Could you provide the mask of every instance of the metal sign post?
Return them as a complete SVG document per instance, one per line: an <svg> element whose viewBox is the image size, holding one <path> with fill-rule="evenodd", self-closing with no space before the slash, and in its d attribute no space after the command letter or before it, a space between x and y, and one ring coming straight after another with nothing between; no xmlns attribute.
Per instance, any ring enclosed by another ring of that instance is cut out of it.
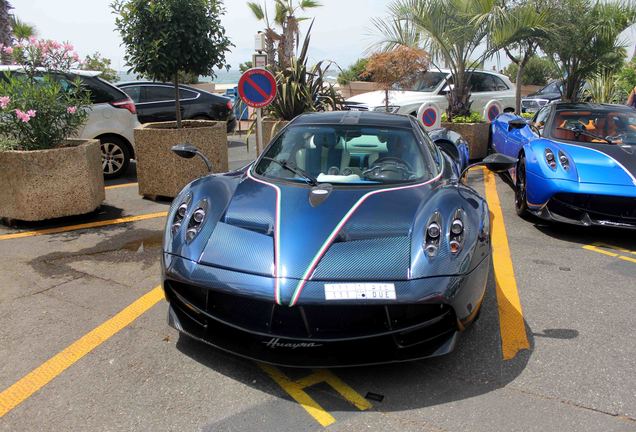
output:
<svg viewBox="0 0 636 432"><path fill-rule="evenodd" d="M247 105L256 109L256 127L257 153L260 154L266 144L263 139L262 118L262 108L268 106L274 99L277 91L275 78L271 73L265 69L259 68L253 68L246 71L239 80L238 87L238 91L241 98Z"/></svg>

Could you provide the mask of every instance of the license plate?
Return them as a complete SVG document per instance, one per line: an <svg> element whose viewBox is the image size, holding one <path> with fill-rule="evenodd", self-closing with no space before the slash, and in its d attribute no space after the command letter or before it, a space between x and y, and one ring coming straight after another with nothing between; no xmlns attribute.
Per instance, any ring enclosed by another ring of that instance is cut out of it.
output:
<svg viewBox="0 0 636 432"><path fill-rule="evenodd" d="M341 284L325 284L324 287L326 300L396 300L395 287L393 283L343 283Z"/></svg>

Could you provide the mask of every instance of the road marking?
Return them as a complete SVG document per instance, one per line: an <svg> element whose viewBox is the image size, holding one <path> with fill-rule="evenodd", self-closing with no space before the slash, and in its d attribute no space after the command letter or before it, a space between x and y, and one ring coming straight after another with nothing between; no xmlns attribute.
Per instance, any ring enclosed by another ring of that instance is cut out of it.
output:
<svg viewBox="0 0 636 432"><path fill-rule="evenodd" d="M106 220L67 226L52 228L30 231L26 231L10 234L0 235L0 241L3 240L16 239L20 238L45 235L61 233L65 232L106 226L126 223L157 218L163 217L167 215L167 212L155 212L157 213L152 213Z"/></svg>
<svg viewBox="0 0 636 432"><path fill-rule="evenodd" d="M164 298L162 287L158 286L138 299L111 318L100 325L82 337L23 377L0 394L0 418L31 396L79 360L131 323Z"/></svg>
<svg viewBox="0 0 636 432"><path fill-rule="evenodd" d="M636 251L630 250L616 246L598 242L588 245L581 246L582 248L587 250L608 256L617 258L629 262L636 263L636 259L631 257L622 255L618 253L609 251L604 249L608 249L618 251L625 254L631 254L636 255Z"/></svg>
<svg viewBox="0 0 636 432"><path fill-rule="evenodd" d="M105 186L105 190L109 190L129 187L136 186L139 184L136 182L130 182L132 183L117 184L115 185Z"/></svg>
<svg viewBox="0 0 636 432"><path fill-rule="evenodd" d="M496 182L494 174L483 169L486 196L492 219L491 223L492 237L493 263L495 271L496 288L503 360L511 360L521 350L530 348L526 331L521 304L517 287L500 201L496 188Z"/></svg>
<svg viewBox="0 0 636 432"><path fill-rule="evenodd" d="M330 371L326 369L315 370L312 374L298 380L291 380L279 369L270 365L259 363L259 367L263 370L287 393L299 404L320 424L324 427L331 425L336 421L334 417L320 406L304 389L320 383L326 383L342 396L347 401L361 411L372 408L372 404Z"/></svg>

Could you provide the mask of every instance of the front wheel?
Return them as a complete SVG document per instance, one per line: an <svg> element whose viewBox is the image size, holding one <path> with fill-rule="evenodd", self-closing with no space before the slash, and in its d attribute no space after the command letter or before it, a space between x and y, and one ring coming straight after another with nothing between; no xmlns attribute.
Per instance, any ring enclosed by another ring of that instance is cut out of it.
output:
<svg viewBox="0 0 636 432"><path fill-rule="evenodd" d="M108 179L120 177L122 175L126 172L130 162L130 151L127 144L121 138L109 136L100 138L102 156L102 164L104 177Z"/></svg>
<svg viewBox="0 0 636 432"><path fill-rule="evenodd" d="M528 215L527 196L526 171L525 166L525 155L520 155L516 170L515 195L515 209L517 214L522 217L526 217Z"/></svg>

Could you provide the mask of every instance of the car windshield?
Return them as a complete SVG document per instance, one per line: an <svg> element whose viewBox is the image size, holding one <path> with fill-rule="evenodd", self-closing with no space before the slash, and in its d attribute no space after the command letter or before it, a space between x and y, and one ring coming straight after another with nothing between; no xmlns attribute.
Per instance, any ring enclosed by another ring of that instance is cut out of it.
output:
<svg viewBox="0 0 636 432"><path fill-rule="evenodd" d="M590 143L636 145L636 111L625 110L617 111L604 110L596 111L583 111L561 110L556 112L552 126L551 137L570 141Z"/></svg>
<svg viewBox="0 0 636 432"><path fill-rule="evenodd" d="M411 182L431 178L434 164L429 150L422 145L412 130L399 128L372 127L349 125L301 125L288 127L268 149L256 165L255 172L262 176L310 184L323 183L370 184L382 184Z"/></svg>
<svg viewBox="0 0 636 432"><path fill-rule="evenodd" d="M412 86L404 87L401 89L410 91L431 92L435 90L446 77L449 74L441 72L434 72L428 71L423 73L420 77Z"/></svg>

